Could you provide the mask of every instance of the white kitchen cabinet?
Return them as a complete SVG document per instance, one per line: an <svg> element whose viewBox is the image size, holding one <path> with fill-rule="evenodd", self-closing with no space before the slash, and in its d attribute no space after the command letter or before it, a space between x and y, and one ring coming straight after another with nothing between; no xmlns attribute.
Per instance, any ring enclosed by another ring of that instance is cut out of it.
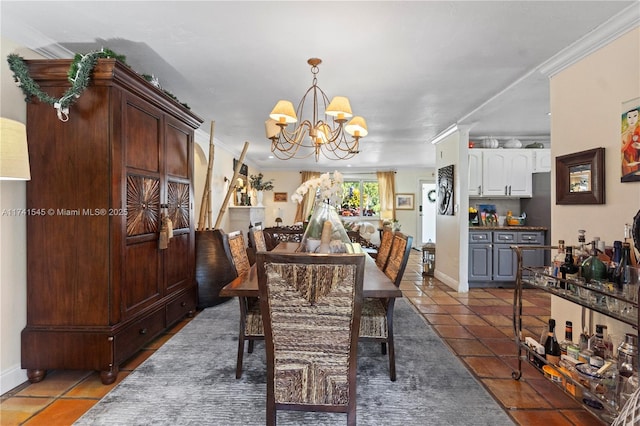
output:
<svg viewBox="0 0 640 426"><path fill-rule="evenodd" d="M550 149L532 149L533 161L533 173L551 172L551 156Z"/></svg>
<svg viewBox="0 0 640 426"><path fill-rule="evenodd" d="M482 196L482 150L478 149L470 149L468 163L469 161L469 196Z"/></svg>
<svg viewBox="0 0 640 426"><path fill-rule="evenodd" d="M528 149L496 149L492 150L484 150L482 157L482 196L501 197L515 197L526 198L532 196L532 186L533 158L532 151Z"/></svg>

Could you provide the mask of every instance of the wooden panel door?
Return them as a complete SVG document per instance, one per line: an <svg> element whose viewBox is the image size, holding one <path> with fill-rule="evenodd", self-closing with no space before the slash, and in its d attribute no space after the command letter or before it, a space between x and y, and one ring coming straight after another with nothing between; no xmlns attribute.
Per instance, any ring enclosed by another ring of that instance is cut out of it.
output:
<svg viewBox="0 0 640 426"><path fill-rule="evenodd" d="M166 175L166 203L168 207L166 211L172 222L174 236L169 242L168 248L162 252L164 266L164 293L167 295L194 284L195 264L195 236L193 224L194 219L193 210L193 186L191 182L193 171L193 140L190 128L172 119L167 119L165 126L165 150L166 154L164 158Z"/></svg>
<svg viewBox="0 0 640 426"><path fill-rule="evenodd" d="M123 104L122 131L125 153L125 181L122 186L125 192L127 216L123 268L123 284L120 292L123 316L127 318L162 298L162 267L158 245L160 226L161 203L165 195L162 159L162 153L164 149L163 132L163 114L159 110L137 98L126 95Z"/></svg>

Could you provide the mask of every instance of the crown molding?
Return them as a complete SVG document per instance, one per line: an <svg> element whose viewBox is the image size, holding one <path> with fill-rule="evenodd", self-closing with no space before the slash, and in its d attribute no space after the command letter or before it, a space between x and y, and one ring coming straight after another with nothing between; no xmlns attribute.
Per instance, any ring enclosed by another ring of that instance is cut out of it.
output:
<svg viewBox="0 0 640 426"><path fill-rule="evenodd" d="M547 77L551 77L613 41L632 29L640 26L640 0L635 2L602 24L586 35L564 49L539 66L538 70Z"/></svg>
<svg viewBox="0 0 640 426"><path fill-rule="evenodd" d="M20 22L9 20L9 22L3 22L3 33L16 42L21 44L48 59L66 59L73 58L75 54L58 43L51 39L45 36L37 30Z"/></svg>

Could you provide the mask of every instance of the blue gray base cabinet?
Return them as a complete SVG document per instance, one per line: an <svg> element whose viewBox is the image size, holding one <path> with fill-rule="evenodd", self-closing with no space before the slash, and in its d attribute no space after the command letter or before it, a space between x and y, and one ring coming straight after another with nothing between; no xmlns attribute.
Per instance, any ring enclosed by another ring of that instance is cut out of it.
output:
<svg viewBox="0 0 640 426"><path fill-rule="evenodd" d="M545 240L545 230L516 230L510 228L481 229L470 229L469 236L469 262L468 279L469 283L503 283L507 282L514 283L516 278L517 264L515 253L510 247L515 244L522 245L543 245ZM523 251L523 266L544 266L544 253L539 250Z"/></svg>

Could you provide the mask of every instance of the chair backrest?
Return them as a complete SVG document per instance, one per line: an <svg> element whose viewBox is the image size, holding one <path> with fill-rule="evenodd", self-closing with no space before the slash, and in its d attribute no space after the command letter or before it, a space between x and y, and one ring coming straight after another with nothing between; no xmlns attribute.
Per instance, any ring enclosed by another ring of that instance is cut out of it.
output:
<svg viewBox="0 0 640 426"><path fill-rule="evenodd" d="M357 346L363 297L364 254L335 254L325 255L272 252L258 252L256 263L265 336L267 359L267 414L269 418L269 404L277 404L279 409L322 411L340 411L355 414L357 354Z"/></svg>
<svg viewBox="0 0 640 426"><path fill-rule="evenodd" d="M410 254L412 242L412 236L408 236L399 232L395 232L393 236L393 242L387 265L384 271L385 273L394 283L398 287L402 279Z"/></svg>
<svg viewBox="0 0 640 426"><path fill-rule="evenodd" d="M388 259L391 252L392 245L394 232L389 228L385 227L382 232L380 245L376 259L376 264L380 269L384 270L387 264Z"/></svg>
<svg viewBox="0 0 640 426"><path fill-rule="evenodd" d="M261 226L253 226L249 231L249 239L251 246L255 252L262 251L267 251L267 247L265 238L264 233Z"/></svg>
<svg viewBox="0 0 640 426"><path fill-rule="evenodd" d="M248 272L251 266L249 260L243 236L242 231L235 231L228 234L228 242L232 260L238 276Z"/></svg>

